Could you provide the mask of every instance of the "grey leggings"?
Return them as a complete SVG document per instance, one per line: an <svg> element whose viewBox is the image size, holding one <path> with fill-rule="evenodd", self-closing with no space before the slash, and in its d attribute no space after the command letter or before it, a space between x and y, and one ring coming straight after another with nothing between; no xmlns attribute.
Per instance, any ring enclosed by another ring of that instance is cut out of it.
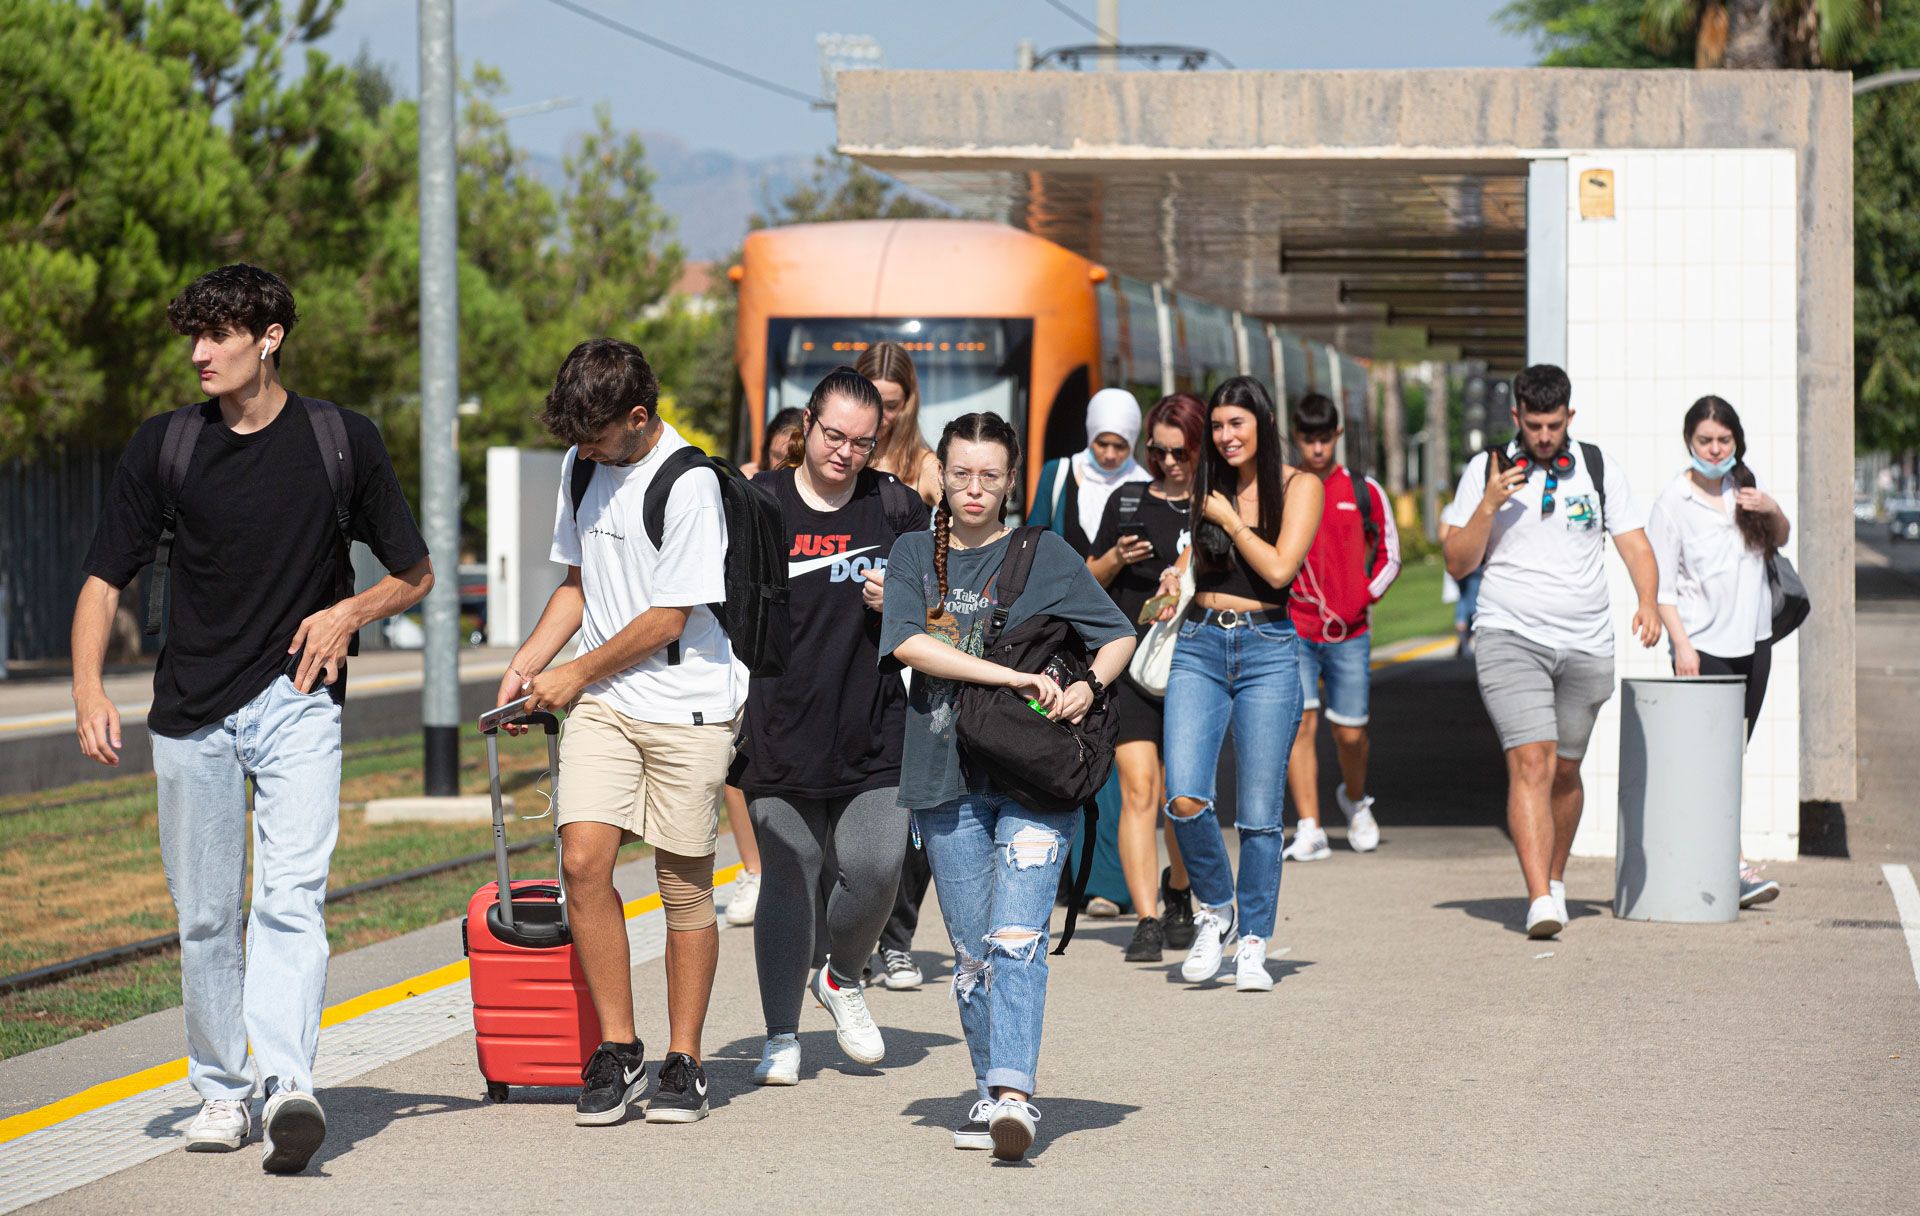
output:
<svg viewBox="0 0 1920 1216"><path fill-rule="evenodd" d="M762 887L754 925L756 960L767 1035L797 1032L816 935L823 870L830 849L837 867L825 903L826 935L837 978L852 984L874 950L881 930L892 910L909 831L910 816L898 806L895 786L835 799L760 797L750 800L749 810L762 858Z"/></svg>

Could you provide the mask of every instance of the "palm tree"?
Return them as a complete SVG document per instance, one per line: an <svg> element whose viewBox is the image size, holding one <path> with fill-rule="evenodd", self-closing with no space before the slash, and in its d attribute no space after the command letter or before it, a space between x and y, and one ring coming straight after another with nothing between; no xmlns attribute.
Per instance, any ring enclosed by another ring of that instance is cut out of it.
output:
<svg viewBox="0 0 1920 1216"><path fill-rule="evenodd" d="M1692 40L1697 68L1755 69L1841 67L1856 59L1881 18L1882 0L1645 0L1641 20L1642 35L1652 49L1666 54Z"/></svg>

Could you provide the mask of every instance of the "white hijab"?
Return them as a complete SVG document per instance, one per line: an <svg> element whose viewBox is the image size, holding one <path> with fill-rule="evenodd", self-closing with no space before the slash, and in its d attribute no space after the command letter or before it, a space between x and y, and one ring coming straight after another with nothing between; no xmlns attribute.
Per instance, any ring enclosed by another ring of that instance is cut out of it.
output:
<svg viewBox="0 0 1920 1216"><path fill-rule="evenodd" d="M1107 387L1094 394L1088 405L1086 431L1089 447L1070 458L1078 486L1076 504L1081 529L1090 539L1097 533L1107 501L1116 488L1130 482L1152 480L1151 474L1134 459L1131 450L1137 443L1142 426L1142 415L1137 401L1128 390ZM1102 467L1092 451L1091 443L1097 436L1109 433L1123 437L1129 445L1129 456L1120 468L1110 471Z"/></svg>

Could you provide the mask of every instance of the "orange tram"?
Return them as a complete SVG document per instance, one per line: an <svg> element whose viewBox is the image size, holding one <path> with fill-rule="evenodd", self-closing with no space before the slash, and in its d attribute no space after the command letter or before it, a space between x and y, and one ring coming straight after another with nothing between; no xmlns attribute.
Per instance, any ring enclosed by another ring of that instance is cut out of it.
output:
<svg viewBox="0 0 1920 1216"><path fill-rule="evenodd" d="M1058 245L1015 228L987 222L921 219L825 223L759 230L747 236L741 263L731 273L738 286L737 360L742 392L737 430L743 454L757 452L766 422L785 406L804 406L818 379L878 341L896 341L913 355L920 388L920 424L930 446L950 419L979 409L999 412L1021 432L1027 455L1025 493L1030 495L1044 461L1083 449L1085 408L1094 390L1125 386L1147 407L1166 393L1182 389L1205 397L1223 378L1253 374L1271 386L1281 409L1307 392L1323 392L1341 404L1350 454L1371 451L1365 367L1351 356L1239 312L1118 275Z"/></svg>

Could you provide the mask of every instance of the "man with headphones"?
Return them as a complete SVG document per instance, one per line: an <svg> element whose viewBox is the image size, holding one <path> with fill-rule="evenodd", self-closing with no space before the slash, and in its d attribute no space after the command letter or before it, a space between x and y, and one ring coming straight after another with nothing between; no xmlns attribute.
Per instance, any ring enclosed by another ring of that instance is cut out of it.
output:
<svg viewBox="0 0 1920 1216"><path fill-rule="evenodd" d="M102 686L102 659L121 593L151 560L155 567L146 613L150 635L166 627L148 717L162 859L178 918L190 1081L204 1103L185 1134L188 1151L233 1151L250 1138L256 1073L266 1100L261 1119L264 1169L278 1174L302 1171L326 1134L312 1079L329 952L322 910L338 822L346 659L358 630L419 603L433 582L428 552L372 420L284 388L278 376L281 349L297 319L292 293L281 278L251 265L229 265L195 279L168 307L169 323L184 337L204 400L146 420L124 450L88 554L72 627L73 686L79 747L89 758L118 767L122 742L120 716ZM348 545L363 540L392 574L355 596ZM242 934L249 781L253 786L253 899Z"/></svg>
<svg viewBox="0 0 1920 1216"><path fill-rule="evenodd" d="M1443 545L1448 573L1459 580L1486 563L1473 628L1479 689L1507 756L1509 829L1528 889L1527 934L1534 938L1553 938L1567 923L1564 873L1585 800L1579 770L1599 709L1614 692L1613 633L1602 536L1611 535L1639 598L1631 629L1644 647L1660 640L1657 566L1644 530L1646 519L1620 468L1595 445L1569 441L1571 384L1562 368L1544 364L1526 368L1513 380L1515 440L1470 460L1442 520L1452 528Z"/></svg>

